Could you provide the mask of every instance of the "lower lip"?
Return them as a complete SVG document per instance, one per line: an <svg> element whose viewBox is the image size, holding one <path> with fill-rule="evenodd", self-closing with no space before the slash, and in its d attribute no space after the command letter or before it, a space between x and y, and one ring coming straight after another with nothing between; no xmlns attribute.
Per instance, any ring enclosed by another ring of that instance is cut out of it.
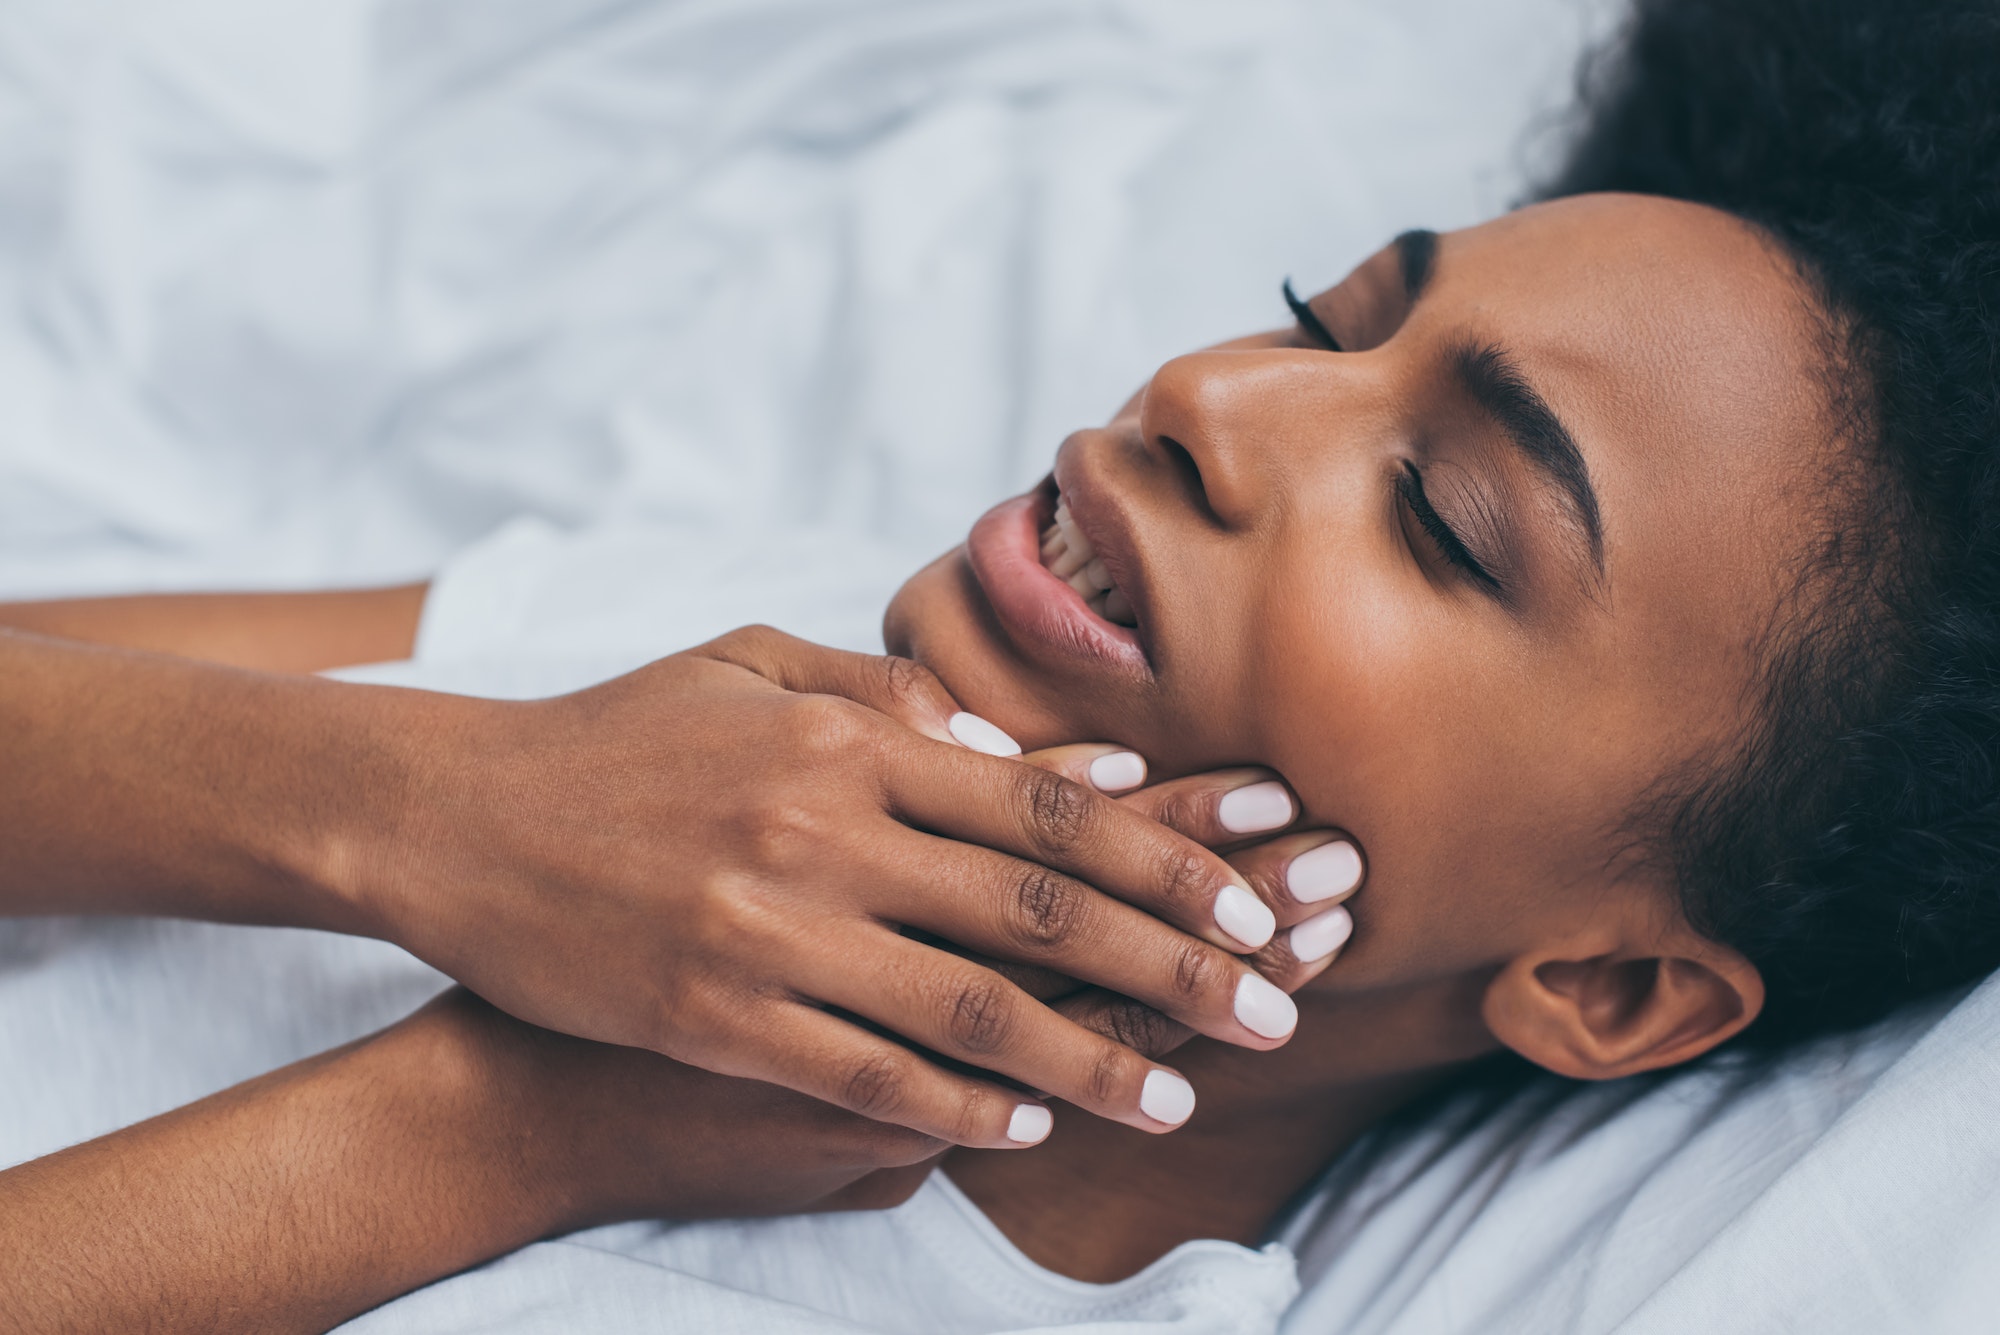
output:
<svg viewBox="0 0 2000 1335"><path fill-rule="evenodd" d="M967 550L973 573L1010 638L1030 654L1096 659L1139 677L1150 677L1152 666L1132 629L1113 624L1091 611L1079 594L1040 563L1040 534L1052 520L1053 492L1046 488L1000 503L976 522L967 540Z"/></svg>

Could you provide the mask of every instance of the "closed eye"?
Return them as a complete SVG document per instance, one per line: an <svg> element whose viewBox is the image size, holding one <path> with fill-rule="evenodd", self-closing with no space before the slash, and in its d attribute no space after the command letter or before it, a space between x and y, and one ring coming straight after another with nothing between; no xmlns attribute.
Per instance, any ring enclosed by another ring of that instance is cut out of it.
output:
<svg viewBox="0 0 2000 1335"><path fill-rule="evenodd" d="M1306 302L1297 296L1288 277L1282 283L1282 291L1285 302L1302 330L1314 341L1329 351L1336 352L1342 351L1340 344Z"/></svg>
<svg viewBox="0 0 2000 1335"><path fill-rule="evenodd" d="M1405 460L1403 475L1397 479L1398 494L1420 526L1445 559L1490 593L1504 596L1506 589L1470 551L1452 528L1438 513L1425 494L1422 474L1415 464Z"/></svg>

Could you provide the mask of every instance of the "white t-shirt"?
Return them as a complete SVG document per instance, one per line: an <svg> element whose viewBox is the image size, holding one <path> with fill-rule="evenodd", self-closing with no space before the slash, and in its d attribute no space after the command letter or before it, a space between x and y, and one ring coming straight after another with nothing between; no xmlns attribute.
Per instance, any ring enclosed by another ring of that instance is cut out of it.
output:
<svg viewBox="0 0 2000 1335"><path fill-rule="evenodd" d="M632 1224L599 1229L527 1248L491 1265L433 1286L344 1328L346 1335L474 1331L522 1335L577 1331L700 1332L716 1335L995 1335L1058 1330L1074 1335L1269 1335L1298 1291L1292 1253L1276 1243L1259 1252L1221 1241L1187 1242L1134 1277L1105 1286L1058 1276L1027 1259L941 1174L935 1174L911 1200L894 1210L737 1221Z"/></svg>

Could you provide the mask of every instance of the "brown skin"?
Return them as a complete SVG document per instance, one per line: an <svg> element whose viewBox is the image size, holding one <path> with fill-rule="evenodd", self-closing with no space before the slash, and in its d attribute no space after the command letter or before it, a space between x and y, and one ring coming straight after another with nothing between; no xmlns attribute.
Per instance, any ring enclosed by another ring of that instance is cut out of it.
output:
<svg viewBox="0 0 2000 1335"><path fill-rule="evenodd" d="M1759 639L1812 540L1819 480L1839 460L1820 386L1821 354L1807 293L1783 260L1746 226L1710 210L1645 198L1593 197L1537 207L1443 239L1432 283L1412 309L1382 256L1313 304L1348 352L1318 350L1292 330L1171 361L1111 425L1065 443L1064 475L1127 518L1120 586L1133 594L1153 668L1145 682L1010 640L955 552L906 585L888 617L890 647L927 665L954 696L1035 746L1083 735L1116 738L1173 774L1251 763L1283 773L1303 799L1306 821L1350 829L1368 850L1370 887L1353 903L1359 929L1343 964L1303 987L1300 1039L1269 1053L1196 1038L1175 1056L1202 1095L1194 1120L1172 1137L1059 1111L1057 1134L1028 1152L957 1151L949 1165L955 1178L1032 1258L1081 1279L1115 1279L1193 1236L1252 1240L1315 1169L1380 1115L1474 1059L1506 1047L1563 1074L1602 1079L1688 1060L1740 1030L1761 1006L1762 982L1746 961L1688 928L1665 881L1627 852L1626 817L1665 778L1712 757L1745 729ZM1568 514L1457 389L1447 354L1469 336L1501 343L1576 434L1602 506L1604 571L1578 554ZM1405 457L1422 465L1435 506L1506 576L1508 598L1496 601L1450 563L1399 503L1394 483ZM767 1189L753 1155L741 1164L746 1200ZM1251 878L1282 909L1281 865Z"/></svg>
<svg viewBox="0 0 2000 1335"><path fill-rule="evenodd" d="M127 596L0 604L0 626L47 637L190 657L224 665L281 673L312 673L335 667L407 659L413 647L428 585L419 583L375 589L272 593L203 593Z"/></svg>
<svg viewBox="0 0 2000 1335"><path fill-rule="evenodd" d="M1172 1128L1140 1111L1140 1091L1155 1062L1053 1013L995 969L899 932L913 927L1012 963L1049 967L1155 1005L1208 1035L1269 1050L1285 1040L1248 1031L1231 1009L1237 981L1261 969L1286 986L1301 981L1227 937L1212 914L1216 895L1245 875L1200 844L1051 770L975 752L947 739L953 699L921 668L752 628L574 695L534 702L493 701L290 677L0 630L0 913L144 913L320 928L392 939L522 1019L583 1037L650 1049L721 1073L766 1080L959 1144L1007 1147L1020 1091L947 1068L825 1010L839 1006L925 1047L1158 1133ZM70 631L119 627L126 608L61 610ZM1269 775L1238 770L1205 781L1206 799ZM384 619L407 616L403 590L376 597ZM1090 928L1089 938L1050 934L1052 914Z"/></svg>
<svg viewBox="0 0 2000 1335"><path fill-rule="evenodd" d="M1348 953L1301 994L1300 1040L1248 1062L1197 1040L1175 1056L1204 1100L1185 1132L1154 1145L1066 1117L1046 1144L1005 1164L968 1152L951 1160L952 1174L1037 1261L1088 1279L1126 1275L1178 1240L1218 1233L1248 1241L1318 1161L1397 1094L1503 1045L1572 1077L1607 1078L1687 1060L1741 1029L1761 1006L1762 982L1747 961L1690 930L1661 879L1627 856L1626 818L1664 776L1715 754L1745 727L1757 642L1813 537L1810 496L1832 461L1811 307L1794 273L1750 228L1713 210L1641 197L1592 197L1536 207L1442 240L1430 286L1410 309L1391 255L1379 256L1312 305L1349 352L1318 351L1295 332L1250 339L1168 363L1109 427L1069 438L1062 466L1124 512L1154 679L1146 684L1012 642L955 552L907 584L889 614L890 646L931 666L959 697L1030 741L1082 734L1120 738L1171 770L1253 762L1285 774L1313 820L1337 820L1366 847L1371 872ZM1448 373L1450 349L1469 336L1501 342L1578 438L1603 507L1603 578L1578 557L1566 511L1467 404ZM1498 515L1514 584L1504 605L1444 561L1392 489L1401 459L1415 455L1440 514L1468 530L1479 512Z"/></svg>
<svg viewBox="0 0 2000 1335"><path fill-rule="evenodd" d="M936 1142L771 1086L714 1075L642 1052L588 1043L523 1026L457 989L378 1036L282 1069L168 1114L0 1174L0 1242L9 1261L0 1294L0 1326L9 1331L322 1331L402 1292L543 1237L613 1219L880 1207L904 1198L925 1171L869 1174L884 1164L919 1164L936 1154Z"/></svg>

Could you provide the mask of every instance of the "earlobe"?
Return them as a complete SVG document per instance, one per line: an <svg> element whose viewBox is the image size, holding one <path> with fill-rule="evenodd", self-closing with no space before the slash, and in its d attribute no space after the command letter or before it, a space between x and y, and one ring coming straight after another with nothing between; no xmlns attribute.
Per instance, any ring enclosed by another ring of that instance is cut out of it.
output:
<svg viewBox="0 0 2000 1335"><path fill-rule="evenodd" d="M1499 1041L1537 1064L1572 1079L1603 1080L1675 1065L1700 1056L1742 1030L1761 1010L1765 991L1758 971L1739 953L1681 930L1650 944L1654 951L1624 948L1619 943L1577 941L1525 954L1508 963L1487 987L1482 1010L1487 1024Z"/></svg>

